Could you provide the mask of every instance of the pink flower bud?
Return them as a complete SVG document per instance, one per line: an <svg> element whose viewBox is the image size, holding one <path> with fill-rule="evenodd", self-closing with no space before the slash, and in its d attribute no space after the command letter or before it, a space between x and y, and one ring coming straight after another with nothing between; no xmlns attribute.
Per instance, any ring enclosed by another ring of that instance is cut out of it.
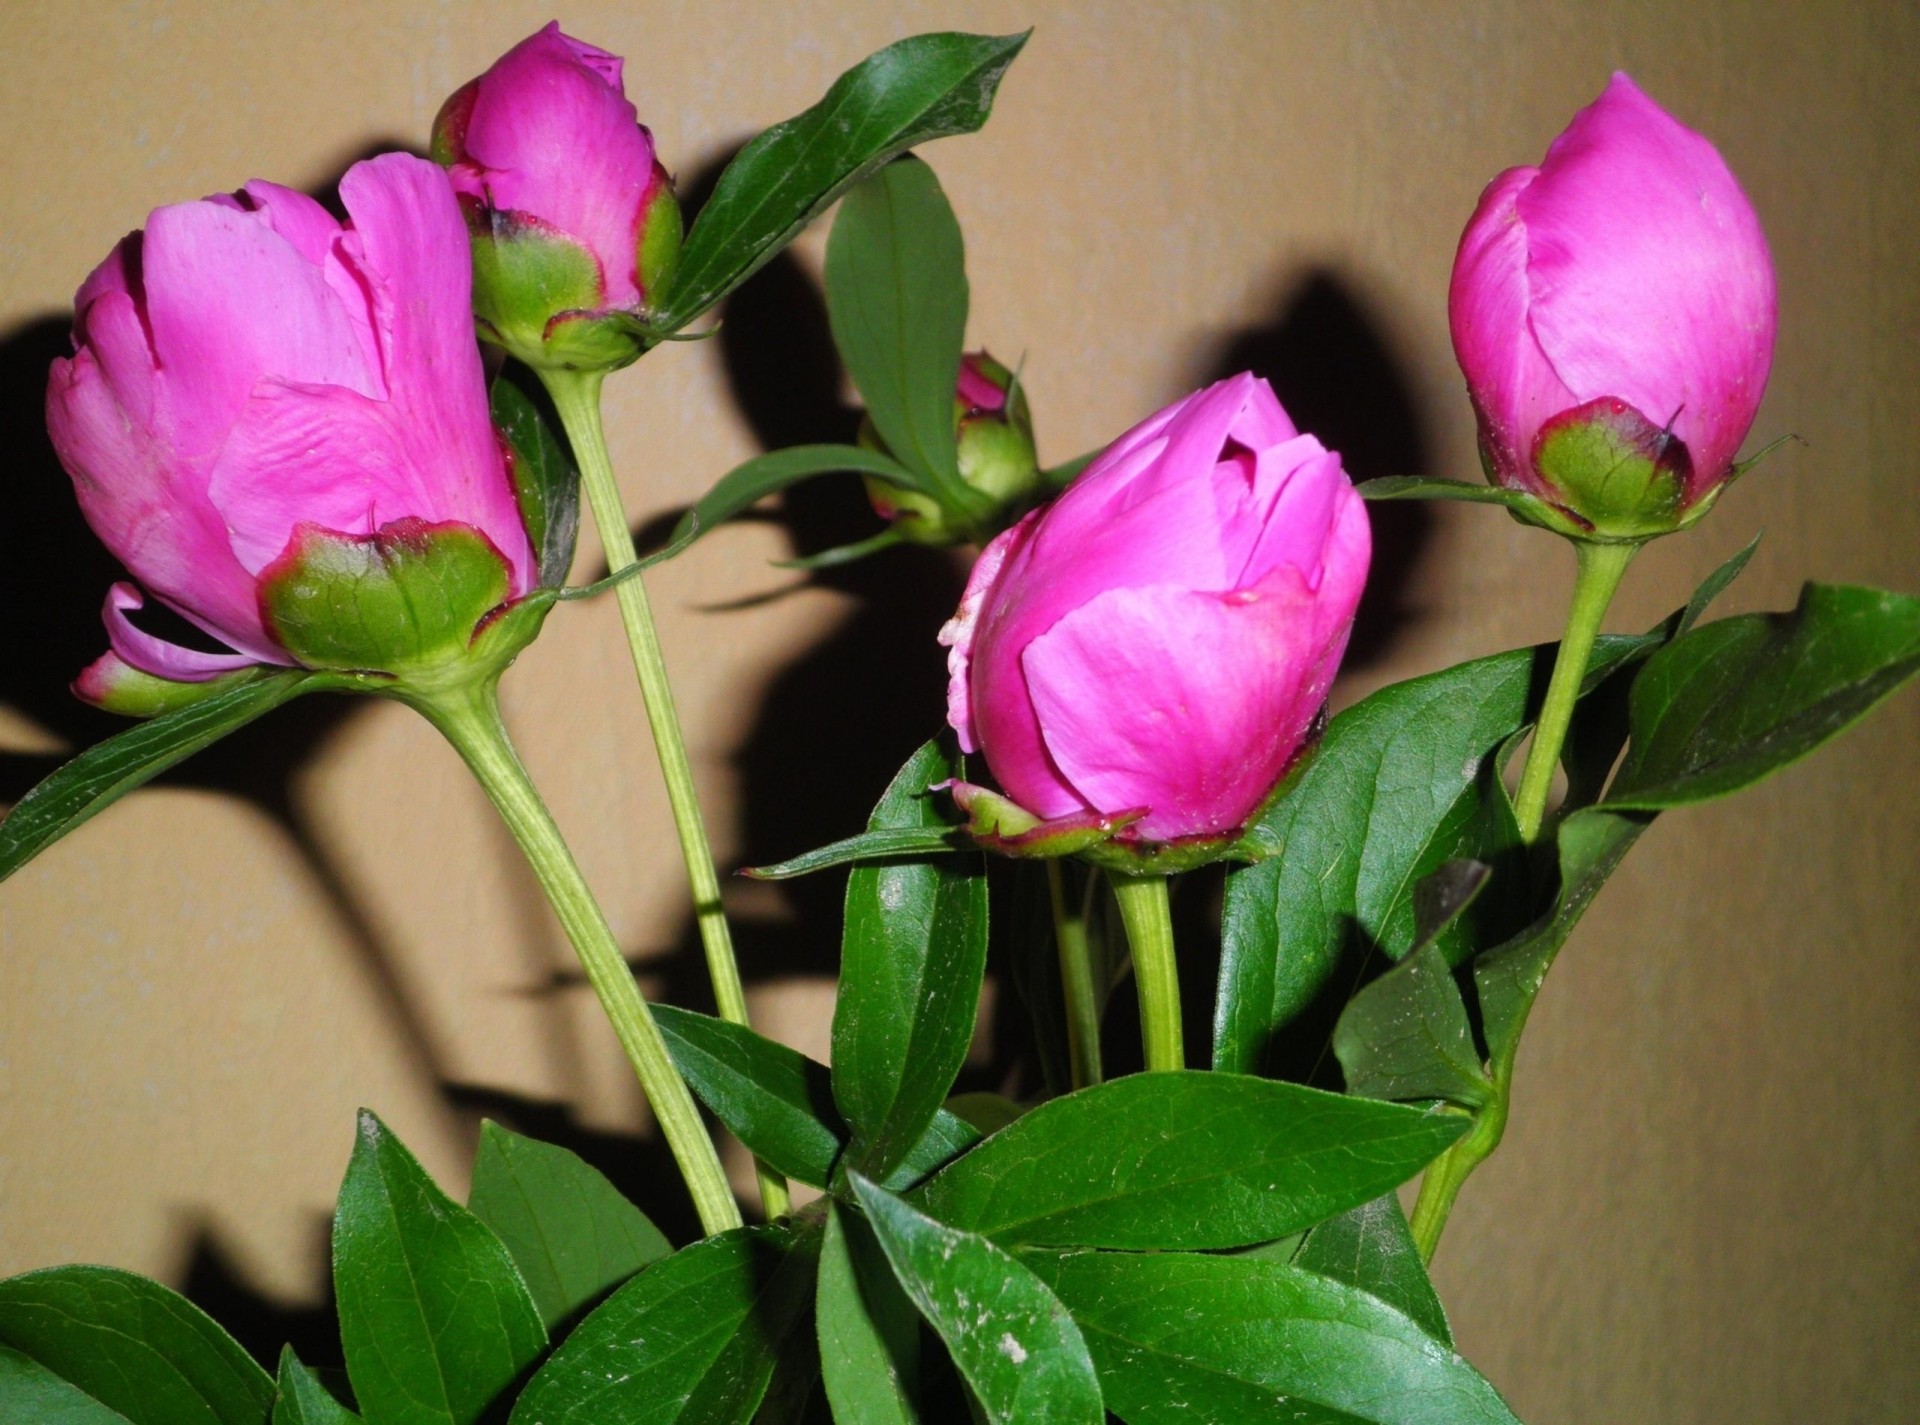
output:
<svg viewBox="0 0 1920 1425"><path fill-rule="evenodd" d="M940 637L950 648L949 719L966 751L980 750L1007 796L1045 821L1143 812L1118 838L1155 842L1227 835L1239 829L1286 772L1326 700L1351 628L1370 558L1368 519L1336 456L1296 430L1265 382L1244 373L1187 397L1131 430L1100 455L1061 497L993 540L975 566L959 610Z"/></svg>
<svg viewBox="0 0 1920 1425"><path fill-rule="evenodd" d="M1600 535L1633 538L1672 530L1699 516L1724 484L1762 398L1771 361L1777 317L1773 270L1758 218L1714 146L1661 110L1621 73L1601 95L1554 141L1540 167L1510 169L1490 183L1463 235L1454 267L1449 302L1453 340L1479 419L1483 458L1495 483L1537 495Z"/></svg>
<svg viewBox="0 0 1920 1425"><path fill-rule="evenodd" d="M91 274L75 296L74 356L53 362L47 401L49 429L90 525L145 589L233 651L213 654L164 642L127 618L143 601L134 585L116 585L104 611L113 651L84 675L78 691L99 702L137 673L194 683L258 664L303 664L296 621L276 617L268 585L298 550L457 548L471 598L491 588L495 605L530 588L535 564L489 406L469 313L469 258L465 229L446 176L433 165L400 153L354 165L339 186L350 220L344 226L304 194L256 180L239 193L158 209ZM487 610L466 610L464 636Z"/></svg>
<svg viewBox="0 0 1920 1425"><path fill-rule="evenodd" d="M475 310L484 334L532 364L608 368L630 361L641 349L631 328L678 257L683 225L670 178L656 158L652 137L623 93L622 59L563 34L555 21L507 52L488 71L450 96L434 123L431 154L448 169L467 213L475 249Z"/></svg>

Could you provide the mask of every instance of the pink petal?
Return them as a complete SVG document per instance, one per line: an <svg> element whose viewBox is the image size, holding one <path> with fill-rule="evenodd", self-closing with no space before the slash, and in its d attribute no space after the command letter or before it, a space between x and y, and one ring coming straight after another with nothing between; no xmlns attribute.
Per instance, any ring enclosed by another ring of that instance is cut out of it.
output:
<svg viewBox="0 0 1920 1425"><path fill-rule="evenodd" d="M144 606L144 598L136 587L125 582L112 585L102 610L113 653L134 669L177 682L200 682L262 662L290 663L283 653L266 661L243 653L219 654L190 649L163 640L134 626L127 614Z"/></svg>
<svg viewBox="0 0 1920 1425"><path fill-rule="evenodd" d="M990 593L1010 552L1030 535L1037 511L1002 533L987 545L973 566L958 609L937 634L937 643L949 649L947 711L949 724L955 730L962 752L973 753L979 749L974 737L970 707L970 664L976 627L981 607Z"/></svg>

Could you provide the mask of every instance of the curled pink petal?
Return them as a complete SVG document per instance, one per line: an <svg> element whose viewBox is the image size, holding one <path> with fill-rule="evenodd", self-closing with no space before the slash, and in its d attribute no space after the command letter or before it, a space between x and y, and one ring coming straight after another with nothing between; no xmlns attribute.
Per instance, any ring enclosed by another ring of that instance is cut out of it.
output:
<svg viewBox="0 0 1920 1425"><path fill-rule="evenodd" d="M257 664L260 660L243 653L222 654L190 649L159 638L135 626L127 615L143 607L145 599L133 585L123 582L112 585L102 612L113 653L134 669L177 682L202 681Z"/></svg>

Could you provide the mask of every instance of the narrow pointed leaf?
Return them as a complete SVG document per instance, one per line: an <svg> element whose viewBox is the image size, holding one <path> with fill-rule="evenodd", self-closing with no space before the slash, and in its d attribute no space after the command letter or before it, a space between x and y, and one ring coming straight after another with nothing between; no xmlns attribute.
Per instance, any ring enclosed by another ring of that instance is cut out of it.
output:
<svg viewBox="0 0 1920 1425"><path fill-rule="evenodd" d="M891 456L855 445L818 444L789 447L752 458L725 475L680 519L673 532L672 547L677 551L764 498L817 475L842 472L871 474L908 488L922 488L922 482Z"/></svg>
<svg viewBox="0 0 1920 1425"><path fill-rule="evenodd" d="M1376 1297L1402 1312L1443 1345L1452 1346L1450 1329L1440 1301L1424 1265L1397 1195L1390 1193L1333 1218L1313 1229L1292 1259L1292 1265L1347 1284Z"/></svg>
<svg viewBox="0 0 1920 1425"><path fill-rule="evenodd" d="M29 1408L65 1411L74 1425L92 1425L119 1416L134 1425L266 1425L275 1394L272 1380L223 1329L179 1294L135 1274L102 1267L68 1266L32 1272L0 1282L0 1368L0 1420L39 1421Z"/></svg>
<svg viewBox="0 0 1920 1425"><path fill-rule="evenodd" d="M832 1085L836 1102L852 1131L849 1164L882 1179L924 1135L955 1080L972 1039L987 950L987 881L979 854L950 854L903 863L855 868L848 880L840 983L833 1025ZM869 824L869 830L936 829L948 823L927 789L958 774L960 768L938 742L922 747L890 784Z"/></svg>
<svg viewBox="0 0 1920 1425"><path fill-rule="evenodd" d="M992 1425L1021 1425L1042 1420L1054 1425L1102 1425L1106 1417L1088 1348L1065 1306L1025 1266L983 1237L935 1222L895 1196L856 1176L854 1188L898 1281L945 1343Z"/></svg>
<svg viewBox="0 0 1920 1425"><path fill-rule="evenodd" d="M537 1309L505 1246L480 1219L445 1195L379 1119L364 1111L336 1211L333 1239L334 1281L347 1368L360 1409L378 1425L468 1425L479 1420L544 1348L547 1338Z"/></svg>
<svg viewBox="0 0 1920 1425"><path fill-rule="evenodd" d="M293 697L320 684L324 680L302 671L288 670L259 674L200 701L140 723L83 751L30 790L0 822L0 880L4 880L39 853L132 790Z"/></svg>
<svg viewBox="0 0 1920 1425"><path fill-rule="evenodd" d="M1041 1105L978 1145L913 1193L913 1204L941 1221L1003 1242L1146 1249L1235 1247L1271 1240L1312 1225L1407 1181L1460 1135L1466 1119L1239 1075L1182 1070L1127 1076Z"/></svg>
<svg viewBox="0 0 1920 1425"><path fill-rule="evenodd" d="M510 1425L723 1425L751 1421L773 1378L775 1362L804 1321L812 1296L819 1239L780 1227L737 1229L696 1243L651 1266L614 1293L573 1331L529 1382L514 1406Z"/></svg>
<svg viewBox="0 0 1920 1425"><path fill-rule="evenodd" d="M959 487L954 420L954 395L964 341L969 298L960 228L931 167L909 156L891 163L847 193L834 220L825 261L826 297L835 344L884 444L899 460L948 496Z"/></svg>
<svg viewBox="0 0 1920 1425"><path fill-rule="evenodd" d="M285 1347L280 1358L277 1383L278 1395L273 1410L272 1425L356 1425L360 1418L337 1401L311 1372L294 1355L291 1347Z"/></svg>
<svg viewBox="0 0 1920 1425"><path fill-rule="evenodd" d="M469 1200L470 1210L497 1235L515 1262L549 1333L672 1248L663 1233L598 1171L565 1148L517 1135L489 1121L483 1123Z"/></svg>
<svg viewBox="0 0 1920 1425"><path fill-rule="evenodd" d="M750 868L746 873L754 879L769 880L791 879L835 866L908 857L919 857L969 849L963 833L958 827L938 825L887 828L865 832L768 866Z"/></svg>
<svg viewBox="0 0 1920 1425"><path fill-rule="evenodd" d="M1286 1421L1317 1425L1518 1425L1497 1392L1464 1360L1412 1319L1369 1292L1298 1267L1244 1256L1034 1252L1023 1258L1072 1310L1093 1356L1108 1403L1130 1425L1183 1425L1195 1421Z"/></svg>
<svg viewBox="0 0 1920 1425"><path fill-rule="evenodd" d="M916 1425L920 1418L916 1404L919 1346L917 1320L912 1302L901 1289L867 1223L834 1204L830 1209L822 1251L816 1308L822 1378L835 1420L841 1425Z"/></svg>
<svg viewBox="0 0 1920 1425"><path fill-rule="evenodd" d="M707 309L770 259L847 188L909 148L943 136L975 131L987 120L1000 79L1025 42L1025 34L999 37L940 32L910 37L881 50L842 75L817 105L755 137L731 162L693 224L671 283L653 317L657 327L674 331Z"/></svg>

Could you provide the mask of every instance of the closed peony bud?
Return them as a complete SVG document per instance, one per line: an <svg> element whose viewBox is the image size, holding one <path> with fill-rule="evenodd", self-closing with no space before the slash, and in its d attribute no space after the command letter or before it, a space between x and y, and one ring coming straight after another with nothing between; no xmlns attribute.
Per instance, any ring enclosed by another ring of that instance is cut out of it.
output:
<svg viewBox="0 0 1920 1425"><path fill-rule="evenodd" d="M355 164L339 185L350 220L343 226L311 197L256 181L237 194L159 209L88 277L75 298L74 356L54 361L48 395L49 431L90 525L145 590L232 651L211 653L163 641L129 620L144 598L134 584L115 585L104 612L112 648L75 685L88 700L136 713L162 710L201 683L268 664L406 675L462 658L492 616L531 588L536 568L502 444L495 434L469 312L469 256L464 226L445 174L403 153Z"/></svg>
<svg viewBox="0 0 1920 1425"><path fill-rule="evenodd" d="M961 800L986 806L991 827L1044 845L1049 825L1070 840L1092 824L1119 829L1109 846L1119 853L1170 842L1230 839L1267 798L1306 741L1327 697L1349 635L1370 559L1368 519L1336 456L1294 427L1264 381L1243 373L1186 398L1135 428L1102 453L1061 497L993 540L975 566L959 611L940 637L950 648L949 719L966 751L980 751L1013 808L963 787Z"/></svg>
<svg viewBox="0 0 1920 1425"><path fill-rule="evenodd" d="M474 247L474 312L484 336L535 367L605 371L630 363L644 348L644 318L650 298L677 262L683 224L670 177L657 160L651 135L623 93L622 59L562 34L556 21L521 43L448 99L433 124L432 155L448 169L466 212Z"/></svg>
<svg viewBox="0 0 1920 1425"><path fill-rule="evenodd" d="M1734 459L1760 404L1771 361L1777 318L1773 270L1757 216L1724 161L1707 140L1676 122L1619 73L1554 142L1539 168L1510 169L1490 183L1463 235L1454 268L1449 303L1453 340L1479 419L1483 458L1493 482L1540 498L1572 533L1631 540L1671 531L1703 515L1735 470Z"/></svg>
<svg viewBox="0 0 1920 1425"><path fill-rule="evenodd" d="M940 546L973 541L1004 528L1026 510L1042 491L1029 405L1012 372L984 351L963 355L956 385L954 411L958 469L961 480L991 501L984 532L967 512L949 511L934 497L869 476L864 482L873 508L908 541ZM870 420L862 420L859 443L873 449L885 449Z"/></svg>

